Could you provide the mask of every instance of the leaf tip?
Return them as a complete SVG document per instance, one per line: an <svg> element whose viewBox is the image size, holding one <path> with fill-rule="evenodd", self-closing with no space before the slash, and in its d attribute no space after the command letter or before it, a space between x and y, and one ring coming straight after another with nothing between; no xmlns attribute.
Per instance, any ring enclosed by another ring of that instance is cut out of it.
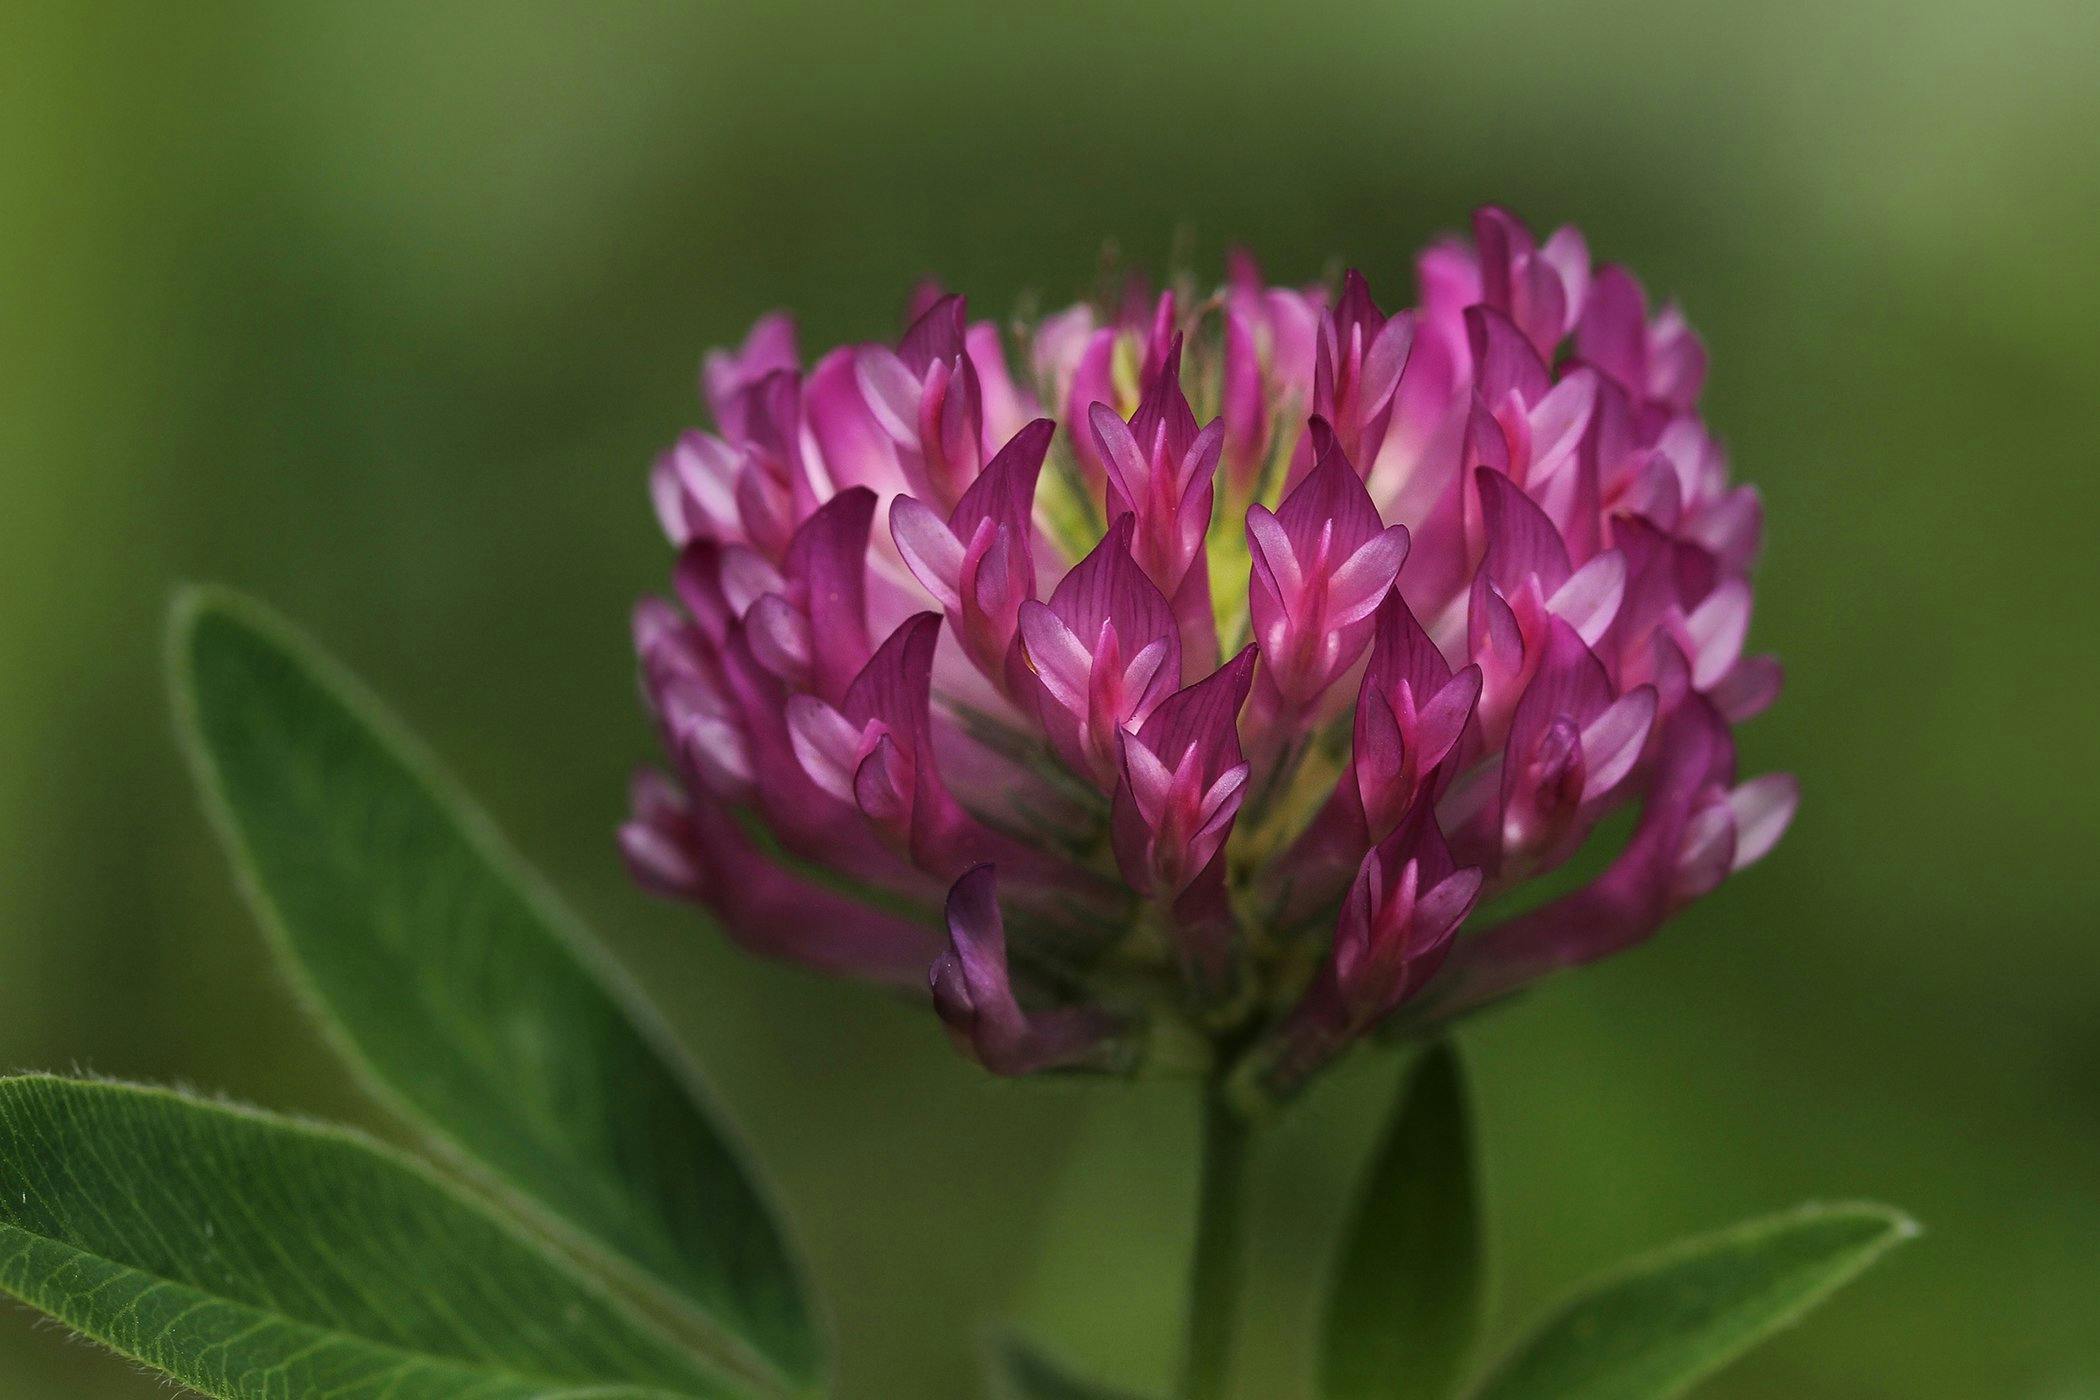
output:
<svg viewBox="0 0 2100 1400"><path fill-rule="evenodd" d="M1800 1212L1804 1217L1813 1216L1833 1221L1851 1221L1860 1228L1862 1246L1881 1252L1918 1237L1924 1233L1924 1227L1917 1219L1901 1209L1879 1202L1863 1200L1805 1204Z"/></svg>
<svg viewBox="0 0 2100 1400"><path fill-rule="evenodd" d="M1907 1237L1920 1231L1921 1227L1914 1217L1896 1207L1881 1202L1865 1199L1840 1199L1826 1201L1812 1200L1797 1206L1790 1214L1804 1219L1851 1220L1864 1227L1873 1226Z"/></svg>
<svg viewBox="0 0 2100 1400"><path fill-rule="evenodd" d="M170 594L164 629L164 659L178 717L193 716L199 651L216 625L228 624L252 632L268 625L268 613L257 601L225 585L184 580Z"/></svg>

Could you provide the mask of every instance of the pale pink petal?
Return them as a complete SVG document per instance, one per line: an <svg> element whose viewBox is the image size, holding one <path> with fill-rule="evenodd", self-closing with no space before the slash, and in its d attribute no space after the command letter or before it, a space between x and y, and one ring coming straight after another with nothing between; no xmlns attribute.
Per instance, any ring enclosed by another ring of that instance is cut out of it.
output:
<svg viewBox="0 0 2100 1400"><path fill-rule="evenodd" d="M1341 628L1369 616L1387 594L1406 557L1410 540L1405 526L1395 525L1387 528L1358 549L1330 576L1326 622L1330 628Z"/></svg>
<svg viewBox="0 0 2100 1400"><path fill-rule="evenodd" d="M1627 570L1625 556L1615 549L1596 556L1573 574L1547 601L1548 609L1571 625L1587 644L1595 646L1608 630L1618 614L1625 593Z"/></svg>
<svg viewBox="0 0 2100 1400"><path fill-rule="evenodd" d="M946 610L959 611L961 606L959 591L965 548L935 511L911 497L900 495L891 502L890 519L891 534L902 558L915 577Z"/></svg>
<svg viewBox="0 0 2100 1400"><path fill-rule="evenodd" d="M1800 795L1797 781L1789 774L1767 774L1743 783L1729 793L1728 806L1733 815L1736 836L1732 869L1740 870L1762 858L1775 846L1790 824L1797 809Z"/></svg>
<svg viewBox="0 0 2100 1400"><path fill-rule="evenodd" d="M1731 578L1717 587L1687 618L1687 628L1692 644L1693 684L1702 690L1717 684L1736 666L1746 640L1751 616L1751 591L1746 581Z"/></svg>
<svg viewBox="0 0 2100 1400"><path fill-rule="evenodd" d="M1657 693L1652 686L1642 686L1624 695L1582 730L1581 740L1586 771L1583 801L1593 801L1611 792L1633 770L1648 739L1657 711Z"/></svg>
<svg viewBox="0 0 2100 1400"><path fill-rule="evenodd" d="M795 755L809 779L820 788L843 801L852 801L854 771L859 762L862 731L829 705L813 696L802 695L789 698L786 709L787 726Z"/></svg>
<svg viewBox="0 0 2100 1400"><path fill-rule="evenodd" d="M1036 675L1058 704L1076 715L1085 715L1093 667L1092 654L1048 606L1031 600L1022 604L1019 614L1019 632Z"/></svg>
<svg viewBox="0 0 2100 1400"><path fill-rule="evenodd" d="M1304 582L1298 559L1277 517L1262 505L1256 504L1249 508L1246 524L1252 547L1273 579L1279 594L1279 603L1287 609L1303 592Z"/></svg>
<svg viewBox="0 0 2100 1400"><path fill-rule="evenodd" d="M855 379L870 413L887 434L897 442L915 444L919 441L919 418L921 406L921 385L919 380L896 354L882 347L868 346L859 351L853 362Z"/></svg>

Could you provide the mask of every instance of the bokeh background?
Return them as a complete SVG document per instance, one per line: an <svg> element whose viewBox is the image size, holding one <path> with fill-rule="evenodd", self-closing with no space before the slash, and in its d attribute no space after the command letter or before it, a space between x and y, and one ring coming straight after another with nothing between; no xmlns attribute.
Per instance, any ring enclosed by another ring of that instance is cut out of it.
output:
<svg viewBox="0 0 2100 1400"><path fill-rule="evenodd" d="M1874 1195L1914 1209L1930 1233L1835 1305L1709 1386L1716 1398L2100 1396L2100 740L2095 731L2100 281L2100 10L2086 0L1297 4L543 4L22 5L0 12L0 1063L193 1082L266 1104L376 1121L292 1010L187 790L165 715L158 638L171 584L202 577L250 588L301 619L394 702L659 993L790 1202L838 1321L848 1397L966 1397L986 1325L1007 1316L1117 1378L1152 1382L1168 1368L1185 1241L1191 1116L1182 1090L996 1085L956 1059L923 1013L731 954L692 917L629 891L610 847L627 768L649 749L633 696L625 611L668 566L641 485L652 452L695 416L696 357L777 303L799 308L808 346L891 334L912 280L937 273L989 312L1085 289L1108 239L1155 268L1181 249L1207 270L1237 241L1292 278L1356 262L1389 304L1405 301L1412 249L1493 198L1547 227L1568 220L1687 308L1715 351L1709 415L1770 505L1756 644L1786 654L1790 693L1747 734L1747 766L1798 771L1808 803L1779 853L1634 957L1552 986L1466 1035L1483 1107L1504 1327L1627 1251L1809 1196ZM1245 1396L1299 1397L1323 1243L1391 1090L1391 1065L1364 1060L1314 1098L1267 1154ZM0 1394L146 1398L157 1385L16 1314L0 1330Z"/></svg>

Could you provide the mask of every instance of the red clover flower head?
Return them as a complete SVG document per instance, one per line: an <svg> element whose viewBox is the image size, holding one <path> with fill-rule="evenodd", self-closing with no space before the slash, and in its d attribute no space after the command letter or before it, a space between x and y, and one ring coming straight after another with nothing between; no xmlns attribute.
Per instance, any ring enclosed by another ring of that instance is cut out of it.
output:
<svg viewBox="0 0 2100 1400"><path fill-rule="evenodd" d="M1698 416L1706 353L1674 306L1653 313L1639 284L1565 228L1543 241L1493 207L1418 259L1419 305L1388 316L1354 271L1338 291L1269 286L1243 255L1215 295L1130 295L1113 311L1084 303L1008 333L968 317L962 297L923 292L899 343L835 348L804 368L786 318L763 318L739 349L708 355L701 384L715 430L687 432L654 466L651 492L677 559L673 600L644 599L634 619L642 682L670 767L637 777L622 849L642 884L704 905L747 948L828 971L921 989L959 1041L992 1071L1117 1070L1227 1056L1249 1092L1282 1097L1365 1034L1421 1035L1552 970L1624 950L1776 843L1797 801L1787 776L1737 781L1731 729L1777 698L1777 661L1744 653L1762 511ZM1578 888L1493 922L1480 911L1524 905L1524 887L1568 862L1622 808L1632 830Z"/></svg>

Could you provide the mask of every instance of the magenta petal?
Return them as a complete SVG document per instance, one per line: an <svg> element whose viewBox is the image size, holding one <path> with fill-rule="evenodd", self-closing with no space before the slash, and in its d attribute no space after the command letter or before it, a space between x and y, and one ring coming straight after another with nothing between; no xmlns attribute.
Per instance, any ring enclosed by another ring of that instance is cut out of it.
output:
<svg viewBox="0 0 2100 1400"><path fill-rule="evenodd" d="M1119 517L1099 545L1068 573L1052 593L1048 606L1082 644L1091 647L1101 635L1104 625L1113 625L1128 657L1156 640L1179 638L1168 601L1134 562L1128 547L1136 524L1132 515ZM1171 673L1178 676L1178 664Z"/></svg>
<svg viewBox="0 0 2100 1400"><path fill-rule="evenodd" d="M1735 827L1735 847L1732 869L1739 870L1759 860L1775 846L1791 822L1800 799L1798 782L1789 774L1768 774L1741 784L1729 792L1728 801Z"/></svg>
<svg viewBox="0 0 2100 1400"><path fill-rule="evenodd" d="M1508 314L1512 303L1511 264L1532 250L1534 240L1520 220L1501 206L1485 205L1476 210L1473 219L1474 244L1477 250L1481 287L1481 300L1495 310Z"/></svg>
<svg viewBox="0 0 2100 1400"><path fill-rule="evenodd" d="M1601 876L1584 888L1476 936L1460 947L1438 993L1438 1009L1448 1013L1498 997L1552 970L1588 962L1626 948L1652 934L1683 899L1677 884L1677 863L1695 817L1717 784L1726 784L1733 767L1733 749L1725 725L1705 702L1692 698L1678 708L1665 726L1660 740L1658 766L1632 840Z"/></svg>
<svg viewBox="0 0 2100 1400"><path fill-rule="evenodd" d="M1671 536L1647 519L1637 516L1620 516L1613 521L1614 542L1627 559L1627 575L1620 608L1613 626L1615 637L1623 643L1649 637L1673 610L1686 611L1713 589L1717 564L1707 550Z"/></svg>
<svg viewBox="0 0 2100 1400"><path fill-rule="evenodd" d="M969 327L966 336L967 354L981 388L982 411L985 431L992 441L1007 442L1031 420L1039 416L1039 408L1032 396L1023 392L1015 383L1009 370L998 327L990 323L980 322Z"/></svg>
<svg viewBox="0 0 2100 1400"><path fill-rule="evenodd" d="M965 546L935 511L911 497L900 495L891 502L890 521L892 538L904 562L925 590L952 615L962 608L962 576L965 560Z"/></svg>
<svg viewBox="0 0 2100 1400"><path fill-rule="evenodd" d="M1567 581L1572 570L1565 546L1551 520L1512 480L1500 473L1483 469L1476 472L1487 543L1484 571L1506 595L1515 593L1526 577L1536 577L1543 589L1550 593Z"/></svg>
<svg viewBox="0 0 2100 1400"><path fill-rule="evenodd" d="M1268 447L1268 405L1263 386L1260 360L1249 318L1237 311L1226 312L1222 375L1221 410L1225 431L1224 458L1231 481L1243 492L1251 491Z"/></svg>
<svg viewBox="0 0 2100 1400"><path fill-rule="evenodd" d="M773 372L799 368L794 321L784 313L773 313L759 319L737 351L711 351L703 358L702 390L717 423L732 437L742 437L746 430L739 403L748 389Z"/></svg>
<svg viewBox="0 0 2100 1400"><path fill-rule="evenodd" d="M1363 859L1342 903L1332 950L1304 994L1260 1055L1268 1088L1286 1097L1317 1069L1420 992L1434 978L1450 952L1455 931L1470 912L1483 886L1480 870L1458 869L1425 803Z"/></svg>
<svg viewBox="0 0 2100 1400"><path fill-rule="evenodd" d="M1544 397L1551 386L1551 375L1533 345L1506 315L1487 306L1475 306L1464 312L1470 350L1474 361L1475 387L1489 405L1499 404L1506 395L1513 393L1526 405L1535 404Z"/></svg>
<svg viewBox="0 0 2100 1400"><path fill-rule="evenodd" d="M949 522L959 537L967 538L981 521L990 520L1009 529L1017 538L1026 539L1032 534L1033 508L1038 478L1057 425L1050 420L1038 418L1023 425L991 459L957 504Z"/></svg>
<svg viewBox="0 0 2100 1400"><path fill-rule="evenodd" d="M1686 623L1694 685L1704 691L1718 684L1736 667L1748 632L1752 602L1749 585L1741 579L1731 579L1721 584L1689 613Z"/></svg>
<svg viewBox="0 0 2100 1400"><path fill-rule="evenodd" d="M855 724L879 721L914 745L925 732L933 657L942 618L929 611L907 619L882 644L851 683L839 708Z"/></svg>
<svg viewBox="0 0 2100 1400"><path fill-rule="evenodd" d="M714 911L732 937L755 954L788 960L829 973L911 986L938 945L932 929L884 913L796 877L763 856L726 813L712 807L688 805L665 792L657 779L637 780L634 818L622 832L622 850L645 886L698 901Z"/></svg>
<svg viewBox="0 0 2100 1400"><path fill-rule="evenodd" d="M958 501L945 530L957 545L953 598L942 597L955 632L980 672L1002 689L1007 689L1005 663L1015 636L1019 608L1036 594L1034 499L1040 472L1055 429L1048 419L1037 419L1023 426L993 458ZM927 529L933 548L940 549L942 542Z"/></svg>
<svg viewBox="0 0 2100 1400"><path fill-rule="evenodd" d="M841 696L870 655L865 595L867 549L876 500L873 492L861 486L839 493L806 520L789 543L784 572L801 593L807 624L816 692L834 700Z"/></svg>
<svg viewBox="0 0 2100 1400"><path fill-rule="evenodd" d="M1743 658L1730 673L1712 688L1708 696L1730 724L1739 724L1757 716L1775 702L1783 686L1785 672L1777 658L1767 655L1756 655Z"/></svg>
<svg viewBox="0 0 2100 1400"><path fill-rule="evenodd" d="M1681 313L1674 307L1666 307L1650 329L1647 389L1652 398L1680 412L1690 409L1699 397L1707 372L1707 358L1703 344L1685 323Z"/></svg>
<svg viewBox="0 0 2100 1400"><path fill-rule="evenodd" d="M1632 771L1646 745L1658 711L1656 689L1648 684L1629 691L1584 725L1581 736L1586 771L1581 801L1591 804L1610 794Z"/></svg>
<svg viewBox="0 0 2100 1400"><path fill-rule="evenodd" d="M934 301L907 329L898 347L898 356L914 375L923 376L932 364L952 362L965 354L967 311L965 299L957 295L946 295Z"/></svg>
<svg viewBox="0 0 2100 1400"><path fill-rule="evenodd" d="M1397 592L1388 594L1380 606L1376 620L1371 657L1364 681L1366 688L1375 688L1380 694L1394 694L1404 682L1420 704L1442 690L1453 674L1450 664L1421 626L1410 608Z"/></svg>
<svg viewBox="0 0 2100 1400"><path fill-rule="evenodd" d="M1613 701L1612 688L1604 666L1569 624L1556 618L1551 621L1544 654L1518 704L1512 726L1512 746L1516 744L1518 735L1528 728L1534 732L1554 716L1565 715L1580 726L1589 724Z"/></svg>
<svg viewBox="0 0 2100 1400"><path fill-rule="evenodd" d="M1016 1076L1096 1060L1118 1025L1113 1017L1091 1008L1069 1007L1034 1013L1022 1010L1010 982L1004 923L998 905L995 867L984 863L964 872L950 891L946 906L949 948L934 961L927 976L937 1011L959 1040L993 1073Z"/></svg>
<svg viewBox="0 0 2100 1400"><path fill-rule="evenodd" d="M1310 435L1316 450L1315 464L1272 515L1258 505L1249 511L1247 526L1251 559L1250 616L1266 670L1286 712L1308 704L1357 659L1370 634L1369 613L1389 586L1409 546L1404 528L1386 529L1364 485L1326 424L1315 418Z"/></svg>
<svg viewBox="0 0 2100 1400"><path fill-rule="evenodd" d="M1134 734L1123 734L1123 776L1113 799L1112 831L1117 857L1126 879L1143 893L1179 894L1203 870L1228 833L1242 787L1229 788L1229 811L1204 806L1245 762L1235 721L1252 684L1256 650L1250 646L1207 678L1168 696ZM1141 771L1133 778L1133 761ZM1138 800L1142 789L1150 800Z"/></svg>
<svg viewBox="0 0 2100 1400"><path fill-rule="evenodd" d="M1425 789L1439 789L1448 776L1441 767L1462 737L1480 693L1481 671L1470 665L1456 676L1396 591L1387 596L1377 615L1371 654L1360 689L1354 722L1351 779L1364 819L1366 836L1374 842L1392 830Z"/></svg>
<svg viewBox="0 0 2100 1400"><path fill-rule="evenodd" d="M1576 334L1577 349L1582 358L1615 378L1622 385L1638 394L1646 389L1646 298L1638 283L1622 268L1609 264L1595 271Z"/></svg>
<svg viewBox="0 0 2100 1400"><path fill-rule="evenodd" d="M1761 498L1755 486L1741 486L1704 507L1687 524L1687 534L1695 541L1709 550L1731 571L1745 570L1755 561L1762 539L1763 513Z"/></svg>
<svg viewBox="0 0 2100 1400"><path fill-rule="evenodd" d="M1197 422L1182 387L1183 336L1175 332L1167 339L1165 353L1156 363L1145 366L1143 390L1139 404L1129 423L1130 432L1146 453L1162 454L1176 461L1185 456L1197 432ZM1171 302L1165 302L1165 310L1171 316Z"/></svg>

